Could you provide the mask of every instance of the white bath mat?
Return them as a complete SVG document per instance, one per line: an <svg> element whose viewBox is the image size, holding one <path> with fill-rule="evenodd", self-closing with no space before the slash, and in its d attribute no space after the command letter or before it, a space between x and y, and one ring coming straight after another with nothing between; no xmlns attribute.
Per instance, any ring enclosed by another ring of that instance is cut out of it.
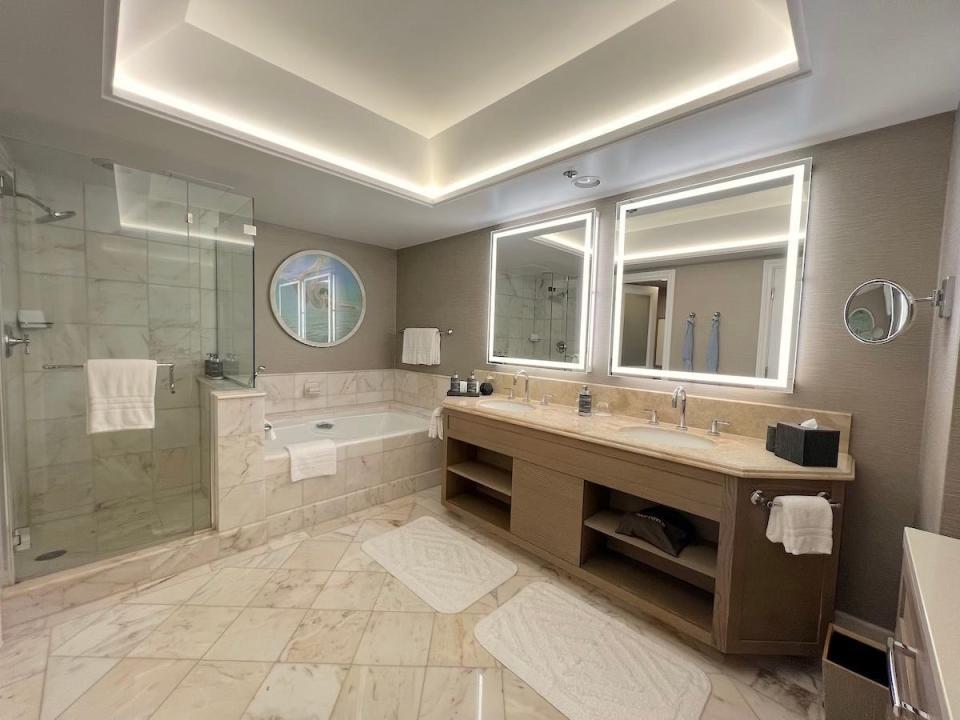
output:
<svg viewBox="0 0 960 720"><path fill-rule="evenodd" d="M695 720L700 717L711 691L710 681L701 670L669 649L568 593L547 583L537 582L528 586L502 606L476 624L475 635L483 647L571 720Z"/></svg>
<svg viewBox="0 0 960 720"><path fill-rule="evenodd" d="M363 542L362 549L434 609L442 613L460 613L517 573L516 564L482 546L463 534L430 517L422 517L397 529Z"/></svg>

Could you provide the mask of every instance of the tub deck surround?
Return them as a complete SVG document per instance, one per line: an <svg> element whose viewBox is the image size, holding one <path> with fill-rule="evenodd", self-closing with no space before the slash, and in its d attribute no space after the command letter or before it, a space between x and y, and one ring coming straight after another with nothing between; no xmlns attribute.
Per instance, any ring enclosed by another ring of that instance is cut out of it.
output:
<svg viewBox="0 0 960 720"><path fill-rule="evenodd" d="M493 395L485 398L447 398L442 405L446 411L478 416L521 427L548 432L570 438L584 440L615 449L625 450L649 457L743 478L776 479L854 480L855 460L847 453L840 454L837 468L804 467L780 458L765 450L765 442L758 439L725 433L711 437L704 430L690 427L688 436L708 438L714 445L708 448L671 447L632 440L621 433L621 429L638 426L669 430L674 427L665 421L654 427L639 418L619 415L580 417L574 407L531 403L532 410L521 413L492 409L484 405L491 400L504 400L506 396Z"/></svg>
<svg viewBox="0 0 960 720"><path fill-rule="evenodd" d="M854 459L844 453L837 468L801 467L773 456L759 439L732 435L708 438L715 444L705 449L643 444L621 437L624 427L650 427L634 416L579 417L573 407L532 405L521 412L494 409L483 404L505 396L485 398L449 398L444 401L445 469L442 486L444 506L609 594L656 617L684 633L726 653L818 656L832 616L847 485L854 477ZM778 495L828 493L835 504L832 554L793 556L765 538L768 508L750 501L755 489L772 499ZM616 532L621 516L654 504L667 506L683 514L696 530L696 539L676 556L648 543ZM705 431L690 429L682 438L706 440Z"/></svg>

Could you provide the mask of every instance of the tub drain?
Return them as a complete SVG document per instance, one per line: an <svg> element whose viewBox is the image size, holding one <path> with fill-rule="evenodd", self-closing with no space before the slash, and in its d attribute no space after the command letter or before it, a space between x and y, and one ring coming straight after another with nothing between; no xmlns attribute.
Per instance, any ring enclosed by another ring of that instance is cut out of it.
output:
<svg viewBox="0 0 960 720"><path fill-rule="evenodd" d="M327 422L319 422L314 426L318 429L325 430L333 429L334 424Z"/></svg>
<svg viewBox="0 0 960 720"><path fill-rule="evenodd" d="M66 554L67 552L64 548L55 550L43 553L35 557L35 561L46 561L58 558Z"/></svg>

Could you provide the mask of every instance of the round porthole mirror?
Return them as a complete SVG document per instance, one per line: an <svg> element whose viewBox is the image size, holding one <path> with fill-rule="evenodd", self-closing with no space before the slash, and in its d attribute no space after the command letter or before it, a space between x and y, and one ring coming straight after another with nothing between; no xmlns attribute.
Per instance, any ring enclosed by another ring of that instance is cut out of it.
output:
<svg viewBox="0 0 960 720"><path fill-rule="evenodd" d="M270 298L273 314L283 330L300 342L315 347L330 347L346 341L358 330L364 318L366 301L364 286L354 268L342 258L324 251L308 250L292 255L284 260L273 275L270 287Z"/></svg>
<svg viewBox="0 0 960 720"><path fill-rule="evenodd" d="M917 300L904 288L891 280L875 279L863 283L853 290L845 303L844 312L844 320L847 331L857 341L867 344L883 344L893 340L907 330L913 322Z"/></svg>

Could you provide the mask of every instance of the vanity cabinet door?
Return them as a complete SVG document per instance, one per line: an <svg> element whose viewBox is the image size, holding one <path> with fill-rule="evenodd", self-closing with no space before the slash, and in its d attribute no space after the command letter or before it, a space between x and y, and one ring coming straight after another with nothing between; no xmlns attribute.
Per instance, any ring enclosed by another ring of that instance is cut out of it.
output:
<svg viewBox="0 0 960 720"><path fill-rule="evenodd" d="M567 562L579 566L583 523L583 503L584 483L582 479L548 468L520 460L514 460L513 472L511 515L511 532L521 538Z"/></svg>

